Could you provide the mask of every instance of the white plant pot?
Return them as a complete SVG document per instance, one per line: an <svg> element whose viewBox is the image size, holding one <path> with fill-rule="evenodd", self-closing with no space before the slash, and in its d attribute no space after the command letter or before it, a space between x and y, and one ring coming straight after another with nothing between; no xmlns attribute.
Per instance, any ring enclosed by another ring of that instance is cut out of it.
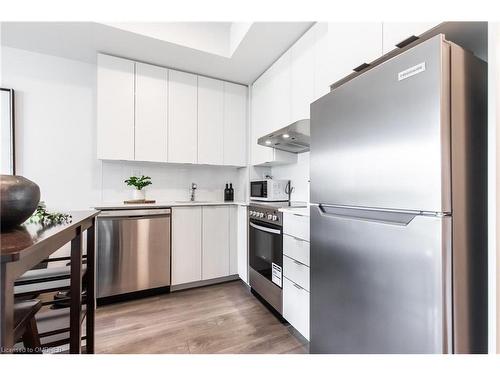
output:
<svg viewBox="0 0 500 375"><path fill-rule="evenodd" d="M133 191L133 199L136 200L145 200L145 195L146 197L145 190L143 189L139 190L135 189Z"/></svg>

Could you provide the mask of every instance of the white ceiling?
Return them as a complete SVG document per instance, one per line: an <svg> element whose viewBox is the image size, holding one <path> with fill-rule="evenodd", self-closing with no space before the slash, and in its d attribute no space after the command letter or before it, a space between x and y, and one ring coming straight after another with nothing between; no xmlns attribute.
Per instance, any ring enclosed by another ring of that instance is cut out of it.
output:
<svg viewBox="0 0 500 375"><path fill-rule="evenodd" d="M245 84L251 83L261 74L306 31L312 26L313 22L266 22L244 23L221 22L127 23L51 22L3 22L1 31L2 45L94 63L96 59L96 53L101 52L145 62Z"/></svg>
<svg viewBox="0 0 500 375"><path fill-rule="evenodd" d="M107 25L141 35L176 44L182 46L230 58L246 35L252 23L236 22L122 22L118 23L104 23Z"/></svg>

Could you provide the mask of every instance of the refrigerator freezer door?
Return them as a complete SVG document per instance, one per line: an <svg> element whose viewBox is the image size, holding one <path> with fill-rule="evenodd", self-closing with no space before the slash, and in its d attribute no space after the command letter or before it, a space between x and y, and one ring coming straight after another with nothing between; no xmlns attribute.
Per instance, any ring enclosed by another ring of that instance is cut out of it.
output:
<svg viewBox="0 0 500 375"><path fill-rule="evenodd" d="M352 210L352 215L348 212L334 208L311 206L311 326L310 353L441 353L451 351L451 318L450 269L451 217L426 216L381 212L379 221L374 211Z"/></svg>
<svg viewBox="0 0 500 375"><path fill-rule="evenodd" d="M438 212L450 212L450 207L449 94L449 45L436 36L359 76L337 88L311 105L311 201L317 203L364 207L387 208Z"/></svg>

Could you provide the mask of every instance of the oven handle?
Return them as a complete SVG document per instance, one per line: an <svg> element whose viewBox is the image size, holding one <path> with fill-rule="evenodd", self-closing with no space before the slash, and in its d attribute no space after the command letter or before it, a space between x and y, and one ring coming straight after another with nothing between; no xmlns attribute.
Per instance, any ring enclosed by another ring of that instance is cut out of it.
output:
<svg viewBox="0 0 500 375"><path fill-rule="evenodd" d="M276 229L273 229L258 225L254 224L255 223L249 222L250 226L256 229L273 234L281 234L281 231Z"/></svg>

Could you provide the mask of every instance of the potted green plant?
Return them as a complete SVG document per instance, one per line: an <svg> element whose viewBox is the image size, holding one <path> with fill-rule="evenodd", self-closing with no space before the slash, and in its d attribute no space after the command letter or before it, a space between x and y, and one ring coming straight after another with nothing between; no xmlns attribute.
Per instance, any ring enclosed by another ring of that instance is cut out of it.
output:
<svg viewBox="0 0 500 375"><path fill-rule="evenodd" d="M145 200L145 190L142 190L147 186L148 186L152 184L151 179L151 177L142 175L141 177L132 176L128 178L125 182L128 186L134 187L133 194L133 199L138 200Z"/></svg>

